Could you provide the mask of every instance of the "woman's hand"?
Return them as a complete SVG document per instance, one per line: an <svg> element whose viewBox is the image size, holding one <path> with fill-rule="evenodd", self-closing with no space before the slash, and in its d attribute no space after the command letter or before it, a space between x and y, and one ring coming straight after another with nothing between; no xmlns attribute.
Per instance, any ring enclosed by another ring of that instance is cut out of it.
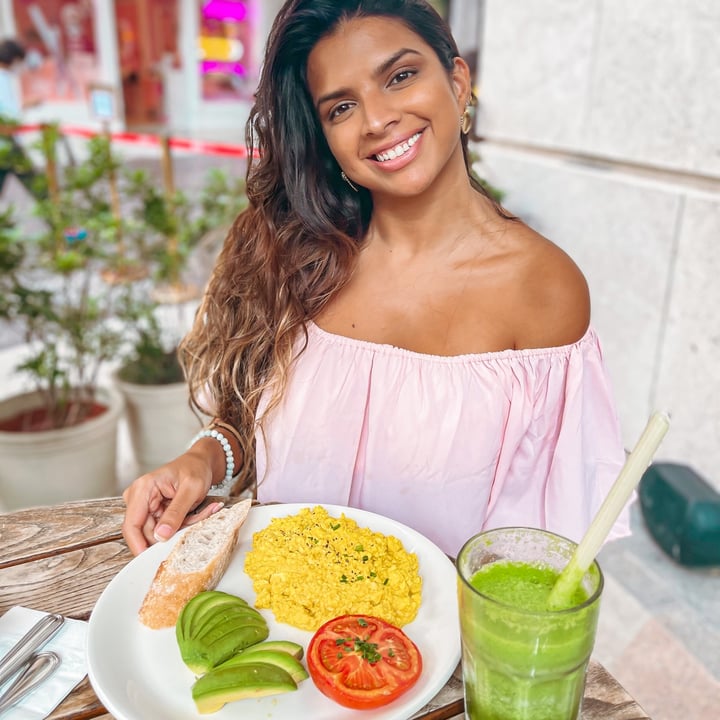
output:
<svg viewBox="0 0 720 720"><path fill-rule="evenodd" d="M197 513L189 515L190 511L199 506L205 498L211 486L213 476L211 459L194 445L192 449L165 465L136 479L122 494L127 507L122 529L123 535L132 553L137 555L155 542L168 540L179 529L204 519L223 507L223 503L212 503Z"/></svg>

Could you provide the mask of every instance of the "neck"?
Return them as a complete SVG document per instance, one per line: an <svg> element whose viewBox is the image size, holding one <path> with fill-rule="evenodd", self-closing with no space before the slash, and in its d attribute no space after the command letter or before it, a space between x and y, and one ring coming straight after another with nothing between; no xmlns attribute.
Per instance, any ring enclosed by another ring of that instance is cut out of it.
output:
<svg viewBox="0 0 720 720"><path fill-rule="evenodd" d="M386 246L388 250L410 256L433 251L444 252L456 244L458 240L480 230L499 217L491 201L471 187L469 178L463 168L462 173L455 172L455 178L451 183L437 182L425 192L417 196L404 198L392 197L374 199L374 208L367 239L369 243Z"/></svg>

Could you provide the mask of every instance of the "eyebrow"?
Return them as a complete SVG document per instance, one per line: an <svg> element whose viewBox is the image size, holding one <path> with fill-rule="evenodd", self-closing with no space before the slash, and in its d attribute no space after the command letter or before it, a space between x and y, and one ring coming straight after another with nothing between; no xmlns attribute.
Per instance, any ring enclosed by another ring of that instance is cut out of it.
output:
<svg viewBox="0 0 720 720"><path fill-rule="evenodd" d="M408 48L401 48L376 67L372 74L374 78L381 76L387 72L395 63L407 54L422 55L418 51ZM319 111L321 105L329 101L338 99L351 93L350 88L341 88L317 98L316 109Z"/></svg>

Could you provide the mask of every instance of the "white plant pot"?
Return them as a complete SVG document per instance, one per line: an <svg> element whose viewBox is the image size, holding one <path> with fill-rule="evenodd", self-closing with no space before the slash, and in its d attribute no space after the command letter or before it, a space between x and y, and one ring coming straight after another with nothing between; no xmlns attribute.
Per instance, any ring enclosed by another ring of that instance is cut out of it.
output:
<svg viewBox="0 0 720 720"><path fill-rule="evenodd" d="M114 496L118 494L116 470L117 430L123 407L123 398L114 388L100 388L97 394L98 402L108 407L105 412L73 427L37 432L14 432L0 431L0 503L7 510L54 504L73 500ZM0 401L0 419L9 418L26 409L38 406L38 392L28 392Z"/></svg>
<svg viewBox="0 0 720 720"><path fill-rule="evenodd" d="M139 474L143 474L160 466L176 457L185 451L194 435L202 428L202 422L194 414L188 404L189 395L187 386L184 382L161 385L144 385L131 383L121 380L116 373L114 377L115 384L125 398L126 416L131 445Z"/></svg>

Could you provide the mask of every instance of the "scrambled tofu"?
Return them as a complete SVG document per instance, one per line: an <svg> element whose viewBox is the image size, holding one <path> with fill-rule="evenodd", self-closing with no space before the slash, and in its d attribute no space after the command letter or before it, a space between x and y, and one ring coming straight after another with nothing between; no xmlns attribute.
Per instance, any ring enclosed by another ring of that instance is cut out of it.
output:
<svg viewBox="0 0 720 720"><path fill-rule="evenodd" d="M400 540L358 526L356 522L342 514L340 518L331 517L323 507L305 508L295 515L273 518L268 527L254 534L252 550L245 557L245 572L251 577L257 598L254 606L272 610L277 620L305 630L313 631L326 621L343 614L366 614L376 616L400 628L415 619L421 600L422 581L419 575L417 556L405 550Z"/></svg>

